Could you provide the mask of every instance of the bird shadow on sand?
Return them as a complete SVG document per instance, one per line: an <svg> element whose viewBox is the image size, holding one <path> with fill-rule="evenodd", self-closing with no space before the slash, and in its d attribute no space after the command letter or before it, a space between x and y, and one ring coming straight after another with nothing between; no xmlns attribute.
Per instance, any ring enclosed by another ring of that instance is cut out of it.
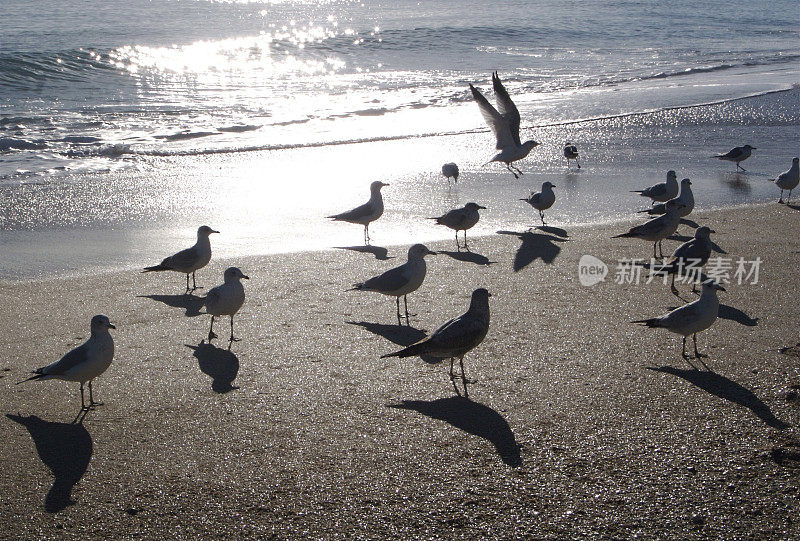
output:
<svg viewBox="0 0 800 541"><path fill-rule="evenodd" d="M800 211L800 205L796 204L786 204L786 207L797 211Z"/></svg>
<svg viewBox="0 0 800 541"><path fill-rule="evenodd" d="M233 386L232 383L238 374L240 364L236 355L228 349L219 348L209 343L202 339L199 345L195 346L186 343L185 346L193 350L193 356L197 359L200 370L205 374L212 378L212 390L217 393L223 394L239 388L238 386Z"/></svg>
<svg viewBox="0 0 800 541"><path fill-rule="evenodd" d="M185 315L189 317L193 317L201 315L200 309L204 306L205 298L196 296L192 294L183 294L179 295L139 295L138 298L148 298L165 304L171 307L185 309Z"/></svg>
<svg viewBox="0 0 800 541"><path fill-rule="evenodd" d="M492 408L461 396L456 396L429 401L404 400L399 404L386 404L390 408L416 411L430 418L443 421L465 432L482 438L493 444L497 453L505 464L515 467L522 465L520 447L516 441L514 434L505 418Z"/></svg>
<svg viewBox="0 0 800 541"><path fill-rule="evenodd" d="M487 257L475 252L469 251L458 251L454 252L452 251L438 250L437 253L449 256L453 259L464 262L473 263L479 265L484 265L488 266L497 262L490 261Z"/></svg>
<svg viewBox="0 0 800 541"><path fill-rule="evenodd" d="M779 349L779 353L800 358L800 343L796 344L797 345L783 347Z"/></svg>
<svg viewBox="0 0 800 541"><path fill-rule="evenodd" d="M43 463L50 469L54 477L53 484L45 498L45 510L50 513L56 513L78 502L71 498L71 490L81 479L88 467L93 451L93 440L82 423L86 411L82 411L73 423L47 422L36 416L25 417L6 413L7 418L24 426L29 432L34 442L38 454Z"/></svg>
<svg viewBox="0 0 800 541"><path fill-rule="evenodd" d="M534 226L531 228L553 235L555 235L564 239L569 237L568 233L565 229L552 226L543 225L541 226Z"/></svg>
<svg viewBox="0 0 800 541"><path fill-rule="evenodd" d="M355 251L355 252L372 254L377 260L384 260L393 259L395 256L388 256L388 249L383 247L368 245L362 245L364 246L334 247L337 249Z"/></svg>
<svg viewBox="0 0 800 541"><path fill-rule="evenodd" d="M769 407L756 396L753 392L734 381L712 371L703 371L695 369L680 369L668 366L646 368L649 370L670 374L681 378L691 383L701 389L711 394L745 407L770 427L784 430L790 426L774 416Z"/></svg>
<svg viewBox="0 0 800 541"><path fill-rule="evenodd" d="M399 346L405 347L415 343L427 336L426 331L405 325L383 324L378 323L347 321L348 324L359 326L367 330L372 333L380 336ZM441 363L444 359L425 355L418 357L428 364L436 364Z"/></svg>
<svg viewBox="0 0 800 541"><path fill-rule="evenodd" d="M726 185L733 190L744 193L749 193L752 191L752 187L748 179L747 173L737 172L728 172L726 173L720 173L718 177L718 181Z"/></svg>
<svg viewBox="0 0 800 541"><path fill-rule="evenodd" d="M497 234L510 235L518 237L522 243L515 255L513 263L513 271L518 272L532 263L537 259L541 259L545 264L552 264L555 259L560 253L561 249L555 242L568 242L568 240L554 235L547 234L535 233L528 231L522 233L509 231L498 231Z"/></svg>

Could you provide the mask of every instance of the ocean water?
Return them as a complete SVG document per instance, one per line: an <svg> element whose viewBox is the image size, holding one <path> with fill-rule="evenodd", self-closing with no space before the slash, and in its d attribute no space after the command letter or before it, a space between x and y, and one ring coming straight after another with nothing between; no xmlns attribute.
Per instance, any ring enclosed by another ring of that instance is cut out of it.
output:
<svg viewBox="0 0 800 541"><path fill-rule="evenodd" d="M562 225L606 221L627 216L642 203L626 193L661 180L668 168L693 179L700 208L769 200L777 191L766 179L787 168L798 151L800 116L800 10L795 0L776 0L766 9L752 2L646 2L603 0L574 3L510 0L491 3L463 0L374 2L370 1L251 0L51 1L4 0L0 5L0 279L140 266L190 242L200 222L222 230L215 253L230 256L359 244L360 226L327 223L323 217L366 201L369 181L386 180L386 215L371 228L376 243L386 245L451 236L423 219L473 199L488 207L475 234L532 226L533 216L518 199L547 179L560 187L551 218ZM542 142L520 166L527 172L518 182L499 165L482 166L493 153L493 142L469 93L469 82L490 93L490 73L497 69L521 111L524 134ZM745 143L758 147L742 175L708 156ZM583 155L581 172L567 172L559 151L567 138L577 143ZM450 189L437 172L446 161L458 161L464 176Z"/></svg>

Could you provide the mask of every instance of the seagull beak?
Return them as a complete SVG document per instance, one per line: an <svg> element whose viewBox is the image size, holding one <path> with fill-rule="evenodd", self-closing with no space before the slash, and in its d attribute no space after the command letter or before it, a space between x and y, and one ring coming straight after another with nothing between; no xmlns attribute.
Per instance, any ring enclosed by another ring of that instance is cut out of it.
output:
<svg viewBox="0 0 800 541"><path fill-rule="evenodd" d="M212 230L211 233L215 233L219 234L220 232L216 230Z"/></svg>
<svg viewBox="0 0 800 541"><path fill-rule="evenodd" d="M112 329L116 329L115 325L114 325L110 323L108 324L108 328Z"/></svg>
<svg viewBox="0 0 800 541"><path fill-rule="evenodd" d="M723 286L719 285L717 285L716 288L717 289L721 291L726 291L726 290Z"/></svg>
<svg viewBox="0 0 800 541"><path fill-rule="evenodd" d="M493 295L489 292L487 292L488 297L493 297Z"/></svg>
<svg viewBox="0 0 800 541"><path fill-rule="evenodd" d="M715 233L716 235L716 231L714 230L709 230L710 233Z"/></svg>
<svg viewBox="0 0 800 541"><path fill-rule="evenodd" d="M249 276L245 275L242 275L241 278L246 279L250 280L248 279L250 279Z"/></svg>
<svg viewBox="0 0 800 541"><path fill-rule="evenodd" d="M429 255L439 255L439 253L435 251L430 251L430 250L426 253Z"/></svg>
<svg viewBox="0 0 800 541"><path fill-rule="evenodd" d="M483 206L478 206L479 209L484 209L484 210L488 208Z"/></svg>

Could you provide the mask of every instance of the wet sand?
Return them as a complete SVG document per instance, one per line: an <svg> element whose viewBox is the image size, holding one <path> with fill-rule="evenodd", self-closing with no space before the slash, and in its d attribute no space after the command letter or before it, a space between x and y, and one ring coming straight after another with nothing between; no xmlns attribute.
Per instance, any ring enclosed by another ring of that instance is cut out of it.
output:
<svg viewBox="0 0 800 541"><path fill-rule="evenodd" d="M398 328L393 299L376 294L344 291L349 285L404 261L407 247L388 247L388 260L348 249L213 261L197 278L204 287L220 283L223 268L234 263L249 275L246 304L235 320L239 341L229 351L203 343L210 322L195 299L184 297L182 275L125 273L2 284L0 411L0 521L2 538L381 537L634 537L790 538L800 534L800 437L800 369L798 279L800 207L771 204L697 213L690 218L719 232L711 238L734 259L762 257L758 284L726 284L719 322L697 338L709 370L694 370L680 356L680 338L665 331L638 327L629 321L658 315L681 303L662 283L615 284L616 260L651 255L650 243L609 237L626 230L630 223L584 228L511 231L470 240L471 254L455 254L453 240L430 245L445 254L429 258L426 282L409 300L412 328ZM379 359L464 311L476 286L491 290L492 321L487 339L465 358L468 376L477 380L466 399L455 395L445 366L416 359ZM90 317L103 312L115 323L116 357L110 369L95 382L96 397L106 403L73 425L79 406L78 384L56 381L16 384L30 369L50 363L87 337ZM606 281L590 288L578 284L578 259L588 253L610 265ZM227 320L214 329L227 337ZM683 284L683 298L694 298ZM679 244L666 240L665 251Z"/></svg>

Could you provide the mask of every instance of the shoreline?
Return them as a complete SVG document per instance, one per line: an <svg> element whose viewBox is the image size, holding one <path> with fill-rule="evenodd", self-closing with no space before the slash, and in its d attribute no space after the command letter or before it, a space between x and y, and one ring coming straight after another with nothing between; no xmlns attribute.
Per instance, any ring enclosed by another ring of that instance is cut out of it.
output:
<svg viewBox="0 0 800 541"><path fill-rule="evenodd" d="M568 238L539 230L471 239L472 255L454 253L453 240L429 245L444 255L428 258L428 274L421 288L410 296L411 328L397 327L392 298L344 290L352 283L404 262L404 254L383 262L372 255L342 250L261 256L246 260L247 299L235 322L240 341L228 350L198 344L208 331L208 317L182 293L183 276L121 273L19 284L4 288L9 308L0 314L0 346L3 350L0 437L6 443L0 459L0 523L8 537L99 536L112 530L120 537L284 536L460 536L561 538L565 536L787 538L797 534L800 451L800 371L797 329L800 307L783 294L800 286L798 274L784 271L797 265L800 238L777 232L798 230L799 210L772 203L758 207L758 212L698 211L691 218L718 231L712 238L733 257L763 257L759 284L730 285L721 296L722 317L697 339L710 370L692 370L680 357L680 338L663 330L639 328L629 321L657 315L680 303L662 283L615 284L612 258L650 257L650 243L609 237L625 227L567 228ZM492 319L486 340L465 357L471 400L455 397L444 364L380 358L464 311L472 289L489 288ZM79 404L77 384L57 381L14 385L30 369L50 362L85 339L89 317L101 311L111 318L118 352L110 369L95 382L95 395L106 403L78 425L70 425ZM589 288L578 284L577 264L588 253L611 265L606 281ZM198 278L205 288L218 284L226 262L214 259ZM679 244L666 240L665 253Z"/></svg>

